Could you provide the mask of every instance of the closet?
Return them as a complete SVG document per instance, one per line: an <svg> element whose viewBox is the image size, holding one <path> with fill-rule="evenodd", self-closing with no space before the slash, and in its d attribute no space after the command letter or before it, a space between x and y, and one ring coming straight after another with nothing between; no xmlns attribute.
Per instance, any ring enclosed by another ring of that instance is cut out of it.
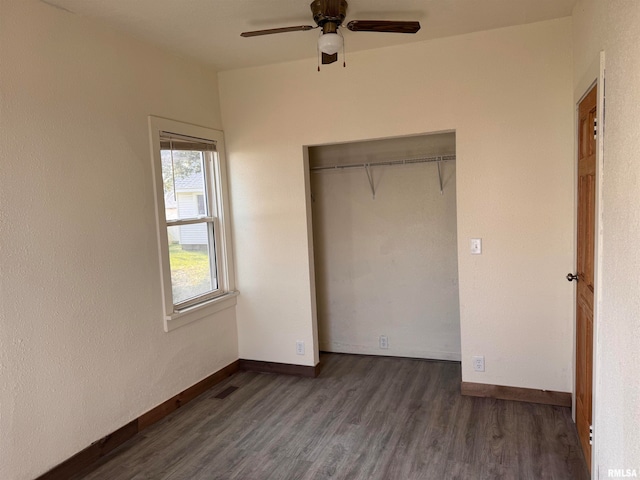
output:
<svg viewBox="0 0 640 480"><path fill-rule="evenodd" d="M456 360L460 360L460 338L457 257L456 212L456 167L455 132L442 133L308 147L319 342L320 351Z"/></svg>

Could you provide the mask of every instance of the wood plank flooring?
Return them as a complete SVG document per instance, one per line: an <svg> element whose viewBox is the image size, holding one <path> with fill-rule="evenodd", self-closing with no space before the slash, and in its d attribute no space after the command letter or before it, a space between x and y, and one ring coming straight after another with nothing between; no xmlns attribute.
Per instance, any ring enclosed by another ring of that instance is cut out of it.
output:
<svg viewBox="0 0 640 480"><path fill-rule="evenodd" d="M317 379L248 372L237 373L148 429L104 458L94 471L75 478L121 480L193 480L198 479L287 480L360 479L364 480L473 479L539 479L580 480L589 478L568 408L474 397L460 396L460 365L456 363L385 357L321 354L322 372Z"/></svg>

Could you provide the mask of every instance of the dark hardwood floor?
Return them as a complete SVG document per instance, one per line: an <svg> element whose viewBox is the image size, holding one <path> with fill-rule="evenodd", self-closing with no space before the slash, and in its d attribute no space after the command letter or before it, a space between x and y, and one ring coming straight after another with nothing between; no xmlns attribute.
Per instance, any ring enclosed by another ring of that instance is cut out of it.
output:
<svg viewBox="0 0 640 480"><path fill-rule="evenodd" d="M165 480L220 479L264 480L315 479L409 480L418 479L540 479L579 480L589 478L568 408L472 397L460 396L460 367L458 363L384 357L321 354L322 373L315 379L261 373L239 372L140 434L101 460L97 468L81 479L161 479ZM239 387L222 399L214 397L231 386Z"/></svg>

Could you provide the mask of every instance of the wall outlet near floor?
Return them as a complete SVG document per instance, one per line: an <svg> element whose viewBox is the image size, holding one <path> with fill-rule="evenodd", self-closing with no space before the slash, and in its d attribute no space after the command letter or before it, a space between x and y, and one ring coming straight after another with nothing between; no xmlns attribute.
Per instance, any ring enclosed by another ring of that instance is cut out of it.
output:
<svg viewBox="0 0 640 480"><path fill-rule="evenodd" d="M388 337L385 335L381 335L379 338L379 348L384 349L388 349Z"/></svg>
<svg viewBox="0 0 640 480"><path fill-rule="evenodd" d="M305 353L305 348L304 341L302 341L298 340L297 342L296 340L296 354L299 355L304 355Z"/></svg>
<svg viewBox="0 0 640 480"><path fill-rule="evenodd" d="M474 356L472 357L473 367L474 371L479 372L484 372L485 370L485 361L484 356Z"/></svg>

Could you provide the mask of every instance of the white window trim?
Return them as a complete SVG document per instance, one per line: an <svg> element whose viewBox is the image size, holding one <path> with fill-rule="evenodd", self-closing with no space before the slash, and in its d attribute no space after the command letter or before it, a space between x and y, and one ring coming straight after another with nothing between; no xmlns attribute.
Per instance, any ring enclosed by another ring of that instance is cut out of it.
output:
<svg viewBox="0 0 640 480"><path fill-rule="evenodd" d="M238 293L235 289L235 282L230 221L226 160L223 131L212 129L155 116L149 116L150 145L152 159L157 231L163 305L164 328L166 332L235 306ZM215 224L216 238L216 252L219 274L219 296L179 310L174 309L169 258L169 250L165 210L160 147L160 135L162 131L215 141L218 158L217 164L219 184L215 190L217 197L216 204L220 206Z"/></svg>

